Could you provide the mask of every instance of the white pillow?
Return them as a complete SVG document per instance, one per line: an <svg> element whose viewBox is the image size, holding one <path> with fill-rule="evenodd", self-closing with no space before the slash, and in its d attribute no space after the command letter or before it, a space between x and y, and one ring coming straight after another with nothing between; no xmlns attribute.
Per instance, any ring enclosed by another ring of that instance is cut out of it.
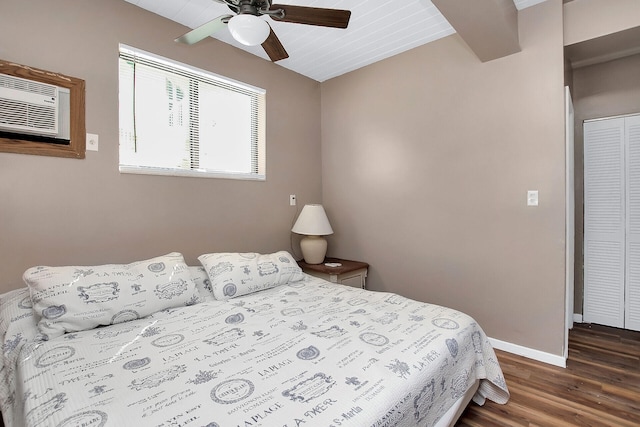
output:
<svg viewBox="0 0 640 427"><path fill-rule="evenodd" d="M192 278L193 279L198 290L200 296L203 300L208 301L214 300L211 286L211 282L203 266L189 266L189 270Z"/></svg>
<svg viewBox="0 0 640 427"><path fill-rule="evenodd" d="M191 274L180 253L171 253L166 255L125 265L79 266L50 267L44 266L33 267L24 272L23 279L29 288L34 309L40 331L51 339L70 332L92 329L100 325L109 325L144 317L164 309L194 304L201 301Z"/></svg>
<svg viewBox="0 0 640 427"><path fill-rule="evenodd" d="M219 253L203 254L198 258L204 267L211 281L213 295L218 300L224 300L252 293L258 291L301 280L305 277L301 269L291 255L286 250L270 254L263 255L256 253Z"/></svg>

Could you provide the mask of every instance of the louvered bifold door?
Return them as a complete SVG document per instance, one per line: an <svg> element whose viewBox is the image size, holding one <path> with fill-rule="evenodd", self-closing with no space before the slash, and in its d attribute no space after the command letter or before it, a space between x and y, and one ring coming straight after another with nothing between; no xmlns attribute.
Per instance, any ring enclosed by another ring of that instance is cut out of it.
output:
<svg viewBox="0 0 640 427"><path fill-rule="evenodd" d="M625 199L624 172L624 119L612 119L584 123L584 201L585 205L584 232L584 295L583 318L585 322L624 328L625 258Z"/></svg>
<svg viewBox="0 0 640 427"><path fill-rule="evenodd" d="M626 171L627 194L626 251L626 279L625 302L625 329L640 331L640 116L625 117L625 134L627 166Z"/></svg>

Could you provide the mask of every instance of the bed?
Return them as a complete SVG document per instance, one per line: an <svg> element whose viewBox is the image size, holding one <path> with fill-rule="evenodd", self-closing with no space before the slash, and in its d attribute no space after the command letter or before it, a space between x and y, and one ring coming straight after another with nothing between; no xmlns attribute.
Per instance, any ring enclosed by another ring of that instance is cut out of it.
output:
<svg viewBox="0 0 640 427"><path fill-rule="evenodd" d="M272 254L205 254L199 258L202 266L188 267L178 252L126 265L47 267L33 267L23 275L28 286L0 295L0 327L3 359L0 374L0 406L6 426L195 426L200 427L257 426L452 426L471 399L481 405L488 399L504 404L510 397L494 351L480 326L468 315L446 307L414 301L392 293L373 292L335 284L304 274L286 251Z"/></svg>

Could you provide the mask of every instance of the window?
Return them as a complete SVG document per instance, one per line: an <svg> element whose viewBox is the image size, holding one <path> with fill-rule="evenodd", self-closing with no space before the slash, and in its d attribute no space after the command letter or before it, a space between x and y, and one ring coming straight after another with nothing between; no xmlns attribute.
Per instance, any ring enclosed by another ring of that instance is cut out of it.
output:
<svg viewBox="0 0 640 427"><path fill-rule="evenodd" d="M119 81L120 171L128 173L232 178L265 180L265 90L254 87L136 49L120 44L119 67Z"/></svg>

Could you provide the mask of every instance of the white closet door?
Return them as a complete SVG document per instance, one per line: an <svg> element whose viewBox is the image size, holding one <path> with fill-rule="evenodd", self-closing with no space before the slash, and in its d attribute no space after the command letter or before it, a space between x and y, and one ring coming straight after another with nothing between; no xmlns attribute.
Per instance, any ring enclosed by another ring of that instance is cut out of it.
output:
<svg viewBox="0 0 640 427"><path fill-rule="evenodd" d="M627 198L626 263L626 286L625 309L625 328L640 331L640 116L625 117L625 128L627 159Z"/></svg>
<svg viewBox="0 0 640 427"><path fill-rule="evenodd" d="M584 196L585 206L584 267L584 295L583 320L588 322L624 328L625 268L625 241L624 130L624 118L588 122L584 124Z"/></svg>

